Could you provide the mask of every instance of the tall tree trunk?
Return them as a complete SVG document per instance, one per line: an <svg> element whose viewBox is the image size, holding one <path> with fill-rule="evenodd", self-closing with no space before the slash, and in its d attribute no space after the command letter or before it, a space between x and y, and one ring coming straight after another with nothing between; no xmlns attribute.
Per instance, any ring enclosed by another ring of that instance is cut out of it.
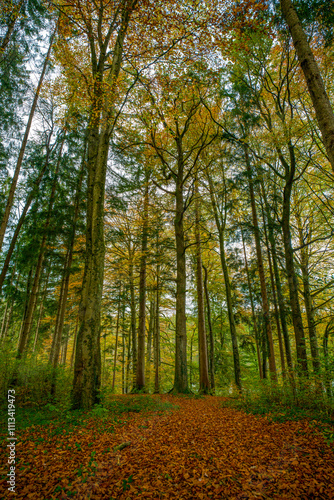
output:
<svg viewBox="0 0 334 500"><path fill-rule="evenodd" d="M51 271L51 267L50 265L49 269L44 285L44 290L43 288L42 294L38 316L37 324L35 334L33 346L33 352L37 351L36 350L38 338L39 331L43 313L45 300L47 295L47 288L49 283L49 279Z"/></svg>
<svg viewBox="0 0 334 500"><path fill-rule="evenodd" d="M183 219L184 215L183 184L183 172L184 168L183 161L183 154L181 140L177 141L178 151L178 174L176 178L175 198L176 210L174 221L176 248L176 318L176 334L175 357L175 370L173 391L180 393L185 393L189 392L188 384L187 363L187 344L186 321L186 263L184 229L184 223Z"/></svg>
<svg viewBox="0 0 334 500"><path fill-rule="evenodd" d="M130 375L131 355L131 335L129 330L128 335L127 352L126 371L126 375L125 392L127 395L130 391Z"/></svg>
<svg viewBox="0 0 334 500"><path fill-rule="evenodd" d="M304 301L306 313L309 335L311 352L313 368L315 373L319 373L320 369L320 362L315 317L310 288L309 275L309 248L304 245L304 237L300 215L297 211L296 217L299 235L299 239L301 248L300 253L300 267L302 272L303 290ZM308 237L310 243L312 231L310 229Z"/></svg>
<svg viewBox="0 0 334 500"><path fill-rule="evenodd" d="M212 205L217 229L218 231L220 251L220 256L224 279L225 285L227 309L232 343L233 358L234 364L234 373L235 383L240 392L242 388L240 373L240 362L235 321L233 308L231 288L225 253L225 246L224 235L225 221L221 221L214 193L213 183L209 174L207 174L209 183L210 195Z"/></svg>
<svg viewBox="0 0 334 500"><path fill-rule="evenodd" d="M268 222L268 236L271 248L271 253L272 257L274 274L277 293L278 303L284 343L287 362L290 378L293 377L293 366L289 333L288 334L288 330L286 318L287 314L283 295L281 282L279 270L278 266L278 262L275 237L273 228L274 222L271 216L270 209L267 199L266 193L263 182L261 182L262 191L262 195L264 200L266 213Z"/></svg>
<svg viewBox="0 0 334 500"><path fill-rule="evenodd" d="M103 94L103 77L109 53L107 50L111 37L114 32L112 24L102 44L98 61L95 52L94 34L92 32L91 56L94 78L93 100L87 144L88 148L87 168L88 172L86 241L85 264L79 315L80 319L80 327L78 331L72 395L72 408L90 409L94 403L100 402L101 366L100 339L100 326L104 268L105 247L104 242L104 205L106 174L110 138L113 130L113 99L120 70L123 52L123 44L127 31L131 13L137 0L128 0L121 5L118 32L113 50L113 58L107 80L108 92Z"/></svg>
<svg viewBox="0 0 334 500"><path fill-rule="evenodd" d="M20 345L23 328L25 320L27 313L30 295L30 293L32 282L32 275L34 270L34 266L32 266L29 271L27 278L26 291L25 295L24 308L22 320L20 330L19 337L18 346Z"/></svg>
<svg viewBox="0 0 334 500"><path fill-rule="evenodd" d="M145 334L146 312L146 267L147 255L148 233L148 217L149 195L149 174L146 172L143 214L142 241L141 250L139 284L139 310L138 333L138 348L136 374L136 383L134 387L134 391L142 391L145 387Z"/></svg>
<svg viewBox="0 0 334 500"><path fill-rule="evenodd" d="M147 341L146 360L146 375L145 373L146 380L146 384L149 385L150 384L151 372L152 344L152 341L154 328L155 314L155 302L153 294L151 294L150 302L149 321Z"/></svg>
<svg viewBox="0 0 334 500"><path fill-rule="evenodd" d="M214 349L214 340L212 324L210 300L208 288L208 272L206 268L202 262L202 266L204 270L204 288L206 300L207 318L209 333L209 341L210 345L209 354L209 362L210 384L211 392L214 393L215 389L215 372Z"/></svg>
<svg viewBox="0 0 334 500"><path fill-rule="evenodd" d="M61 355L61 360L60 362L64 367L66 364L67 351L68 347L69 335L68 328L65 334L65 337L63 341Z"/></svg>
<svg viewBox="0 0 334 500"><path fill-rule="evenodd" d="M12 316L14 305L14 297L17 291L20 277L20 272L16 280L15 290L15 294L14 295L9 302L7 301L4 315L2 325L0 339L0 343L4 342L7 336L9 326ZM16 266L16 264L15 263L13 271L11 275L11 283L9 284L12 284L14 278ZM8 304L10 301L10 306L8 311Z"/></svg>
<svg viewBox="0 0 334 500"><path fill-rule="evenodd" d="M34 313L35 312L40 285L40 280L42 272L44 260L44 256L46 244L46 235L44 235L41 245L34 277L32 287L29 296L27 307L22 326L18 348L17 355L18 360L26 353L26 349L32 325Z"/></svg>
<svg viewBox="0 0 334 500"><path fill-rule="evenodd" d="M19 176L30 131L40 92L48 64L56 31L56 28L52 34L50 40L48 51L46 55L36 91L34 97L27 123L19 154L11 184L2 222L0 228L0 252L2 247L2 246L11 210L13 205L16 188Z"/></svg>
<svg viewBox="0 0 334 500"><path fill-rule="evenodd" d="M137 342L136 319L136 313L135 292L134 279L134 275L133 254L130 255L129 272L130 299L131 323L131 333L132 345L133 367L132 365L133 373L133 385L135 385L136 379L137 352Z"/></svg>
<svg viewBox="0 0 334 500"><path fill-rule="evenodd" d="M252 288L249 273L248 263L246 251L244 238L242 230L241 231L242 239L246 273L250 300L251 304L252 315L254 335L255 339L257 358L260 378L261 380L264 378L263 375L262 363L261 358L259 344L259 335L256 318L254 304Z"/></svg>
<svg viewBox="0 0 334 500"><path fill-rule="evenodd" d="M289 143L290 160L290 168L286 167L286 162L282 162L286 170L286 176L283 194L282 226L284 247L285 252L286 270L288 279L291 310L295 336L297 356L297 362L299 374L307 375L308 373L306 345L299 300L297 276L296 276L292 245L291 240L290 219L292 186L293 186L295 170L295 159L293 146Z"/></svg>
<svg viewBox="0 0 334 500"><path fill-rule="evenodd" d="M199 392L207 395L210 391L210 387L208 365L208 360L207 343L205 325L204 296L202 266L201 247L200 224L199 192L198 187L198 181L196 178L195 183L195 229L196 251L196 273L197 295L198 317L198 334L199 356Z"/></svg>
<svg viewBox="0 0 334 500"><path fill-rule="evenodd" d="M274 308L276 325L279 344L280 357L282 373L283 379L285 379L285 361L283 343L281 327L277 301L273 270L272 262L272 258L269 245L268 236L265 217L263 200L261 200L261 205L263 221L264 233L267 252L269 269L271 285L272 292L272 296Z"/></svg>
<svg viewBox="0 0 334 500"><path fill-rule="evenodd" d="M274 381L277 379L274 347L271 327L269 306L266 283L263 263L260 237L257 214L255 201L254 188L248 148L246 145L244 149L248 180L252 214L254 237L255 241L259 276L260 278L261 294L263 311L265 330L268 339L269 349L269 368L271 377Z"/></svg>
<svg viewBox="0 0 334 500"><path fill-rule="evenodd" d="M317 63L308 42L307 37L292 1L290 0L280 0L281 9L290 31L297 54L299 62L304 73L307 85L314 107L318 123L329 160L334 172L334 113Z"/></svg>
<svg viewBox="0 0 334 500"><path fill-rule="evenodd" d="M55 327L49 361L55 370L58 365L62 334L64 324L66 308L70 278L70 274L72 265L74 244L76 235L77 223L79 215L80 201L84 171L86 147L84 147L83 159L79 173L78 184L75 197L74 206L74 212L72 224L72 229L65 258L62 280Z"/></svg>
<svg viewBox="0 0 334 500"><path fill-rule="evenodd" d="M123 303L122 314L122 394L125 394L125 355L126 351L125 336L125 303Z"/></svg>
<svg viewBox="0 0 334 500"><path fill-rule="evenodd" d="M9 327L13 312L14 306L14 301L12 298L11 303L8 313L4 316L6 317L3 318L7 320L4 322L1 334L1 343L2 343L6 340Z"/></svg>
<svg viewBox="0 0 334 500"><path fill-rule="evenodd" d="M70 367L71 365L71 370L73 369L74 365L75 355L75 351L77 336L79 324L79 315L77 314L76 322L75 325L75 329L73 339L73 345L72 349Z"/></svg>
<svg viewBox="0 0 334 500"><path fill-rule="evenodd" d="M119 332L120 315L121 309L121 299L122 289L120 286L120 292L117 312L116 327L116 331L115 348L114 352L113 371L112 388L112 392L114 392L115 388L116 367L117 357L118 344Z"/></svg>
<svg viewBox="0 0 334 500"><path fill-rule="evenodd" d="M154 331L153 341L154 357L154 370L155 376L154 389L154 393L160 393L160 369L159 371L160 364L160 263L157 264L157 269L156 273L157 277L156 288L155 314Z"/></svg>

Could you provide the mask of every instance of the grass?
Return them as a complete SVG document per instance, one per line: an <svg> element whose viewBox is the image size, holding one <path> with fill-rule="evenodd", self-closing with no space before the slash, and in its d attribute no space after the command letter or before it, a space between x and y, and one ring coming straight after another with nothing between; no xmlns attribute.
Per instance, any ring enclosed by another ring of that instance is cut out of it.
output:
<svg viewBox="0 0 334 500"><path fill-rule="evenodd" d="M49 426L52 435L68 433L74 430L76 427L89 425L93 421L95 427L97 432L113 432L115 424L124 424L129 418L131 413L150 413L154 412L159 414L177 407L170 403L162 401L159 397L154 397L147 395L128 395L124 396L113 396L105 397L103 405L95 405L92 410L88 411L80 410L69 410L69 403L65 403L39 405L38 408L32 406L16 407L16 429L17 431L29 428L33 429L40 426L44 427ZM1 429L6 433L8 415L6 407L2 407L0 414L0 421Z"/></svg>

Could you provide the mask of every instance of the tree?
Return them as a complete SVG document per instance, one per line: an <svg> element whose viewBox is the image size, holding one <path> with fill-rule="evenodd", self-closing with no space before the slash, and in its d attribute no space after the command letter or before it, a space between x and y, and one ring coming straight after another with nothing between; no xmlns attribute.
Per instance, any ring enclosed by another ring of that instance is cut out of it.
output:
<svg viewBox="0 0 334 500"><path fill-rule="evenodd" d="M290 31L297 54L300 65L303 71L315 111L317 120L322 136L323 142L325 146L329 161L334 172L334 113L317 63L310 46L305 32L293 3L291 0L280 0L281 9Z"/></svg>

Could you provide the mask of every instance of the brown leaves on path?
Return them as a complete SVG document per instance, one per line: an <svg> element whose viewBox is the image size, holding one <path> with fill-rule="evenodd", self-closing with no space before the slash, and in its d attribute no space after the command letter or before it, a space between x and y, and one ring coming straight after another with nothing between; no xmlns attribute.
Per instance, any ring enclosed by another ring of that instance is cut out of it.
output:
<svg viewBox="0 0 334 500"><path fill-rule="evenodd" d="M45 442L35 448L35 442L29 441L29 431L24 432L20 439L26 439L24 447L17 447L17 452L29 466L17 476L17 499L63 499L67 498L112 500L144 498L167 499L334 499L334 452L306 421L279 423L271 423L266 418L254 416L229 408L221 408L222 397L210 397L198 399L168 396L162 396L163 400L177 404L179 409L161 414L134 414L126 425L116 427L113 434L104 433L96 435L92 426L77 429L75 433L65 436L56 436L55 442ZM6 486L2 479L0 483L0 493Z"/></svg>

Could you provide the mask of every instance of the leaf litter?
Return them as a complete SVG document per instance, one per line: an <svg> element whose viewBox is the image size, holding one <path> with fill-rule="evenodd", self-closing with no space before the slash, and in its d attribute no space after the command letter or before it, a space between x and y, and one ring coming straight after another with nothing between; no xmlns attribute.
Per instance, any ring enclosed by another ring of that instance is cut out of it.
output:
<svg viewBox="0 0 334 500"><path fill-rule="evenodd" d="M166 395L150 397L176 405L171 411L132 412L124 419L108 427L107 422L97 430L97 419L91 419L82 426L64 433L50 432L51 426L36 426L18 432L17 451L16 499L48 500L59 499L122 500L143 498L162 499L226 499L230 500L253 499L334 499L334 450L310 421L272 422L264 416L255 416L236 409L223 407L221 397L210 396L199 399ZM7 479L6 447L4 441L0 486L0 498L8 498ZM123 396L124 401L133 396Z"/></svg>

